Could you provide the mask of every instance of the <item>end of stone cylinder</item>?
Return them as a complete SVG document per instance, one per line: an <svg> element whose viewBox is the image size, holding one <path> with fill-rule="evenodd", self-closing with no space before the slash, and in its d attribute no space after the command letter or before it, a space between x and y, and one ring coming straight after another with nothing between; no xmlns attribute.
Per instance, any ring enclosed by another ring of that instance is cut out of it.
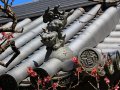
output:
<svg viewBox="0 0 120 90"><path fill-rule="evenodd" d="M16 80L15 81L14 77L11 77L13 76L6 74L4 74L0 76L0 86L1 90L18 90L18 86Z"/></svg>

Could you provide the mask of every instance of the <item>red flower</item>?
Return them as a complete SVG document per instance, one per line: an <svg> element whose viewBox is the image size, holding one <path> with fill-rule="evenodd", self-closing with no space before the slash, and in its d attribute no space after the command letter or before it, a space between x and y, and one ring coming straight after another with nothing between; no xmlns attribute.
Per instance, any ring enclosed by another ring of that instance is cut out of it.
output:
<svg viewBox="0 0 120 90"><path fill-rule="evenodd" d="M41 84L42 82L39 78L37 82L39 84Z"/></svg>
<svg viewBox="0 0 120 90"><path fill-rule="evenodd" d="M79 67L75 69L77 70L76 71L79 73L80 73L84 70L80 67Z"/></svg>
<svg viewBox="0 0 120 90"><path fill-rule="evenodd" d="M57 88L58 87L58 83L53 83L52 86L53 90Z"/></svg>
<svg viewBox="0 0 120 90"><path fill-rule="evenodd" d="M110 81L107 77L105 78L104 79L104 80L106 83L107 84L111 83L110 82Z"/></svg>
<svg viewBox="0 0 120 90"><path fill-rule="evenodd" d="M5 32L1 32L2 35L7 39L15 38L13 37L13 33L9 32L10 33Z"/></svg>
<svg viewBox="0 0 120 90"><path fill-rule="evenodd" d="M79 68L76 68L76 70L74 74L75 76L79 76L79 73L82 73L83 69L81 67L77 67Z"/></svg>
<svg viewBox="0 0 120 90"><path fill-rule="evenodd" d="M91 72L92 77L93 76L96 76L97 74L97 69L95 68L93 68Z"/></svg>
<svg viewBox="0 0 120 90"><path fill-rule="evenodd" d="M37 75L38 74L34 71L33 71L32 67L28 67L27 72L31 77L36 77Z"/></svg>
<svg viewBox="0 0 120 90"><path fill-rule="evenodd" d="M45 82L43 80L42 83L42 87L45 86Z"/></svg>
<svg viewBox="0 0 120 90"><path fill-rule="evenodd" d="M77 57L73 57L72 60L75 64L78 64L78 58Z"/></svg>
<svg viewBox="0 0 120 90"><path fill-rule="evenodd" d="M50 76L46 76L48 77L44 78L44 82L49 83L51 81L51 77Z"/></svg>
<svg viewBox="0 0 120 90"><path fill-rule="evenodd" d="M36 74L38 73L35 72L31 73L32 78L33 77L36 77L38 75Z"/></svg>
<svg viewBox="0 0 120 90"><path fill-rule="evenodd" d="M120 87L117 85L113 88L116 90L119 90Z"/></svg>

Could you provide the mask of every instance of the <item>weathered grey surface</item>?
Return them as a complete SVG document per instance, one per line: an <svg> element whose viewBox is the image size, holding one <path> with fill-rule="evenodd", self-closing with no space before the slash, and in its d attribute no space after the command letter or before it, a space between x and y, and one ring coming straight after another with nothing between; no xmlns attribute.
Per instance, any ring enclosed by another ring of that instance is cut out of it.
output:
<svg viewBox="0 0 120 90"><path fill-rule="evenodd" d="M114 7L110 7L106 12L105 10L105 13L98 19L89 27L87 29L84 33L84 34L79 37L71 43L69 47L76 53L78 53L82 48L90 46L88 47L94 47L100 42L104 40L104 38L108 36L112 30L115 30L115 28L119 21L119 17L120 19L118 12L120 12L120 11L116 11L119 10Z"/></svg>
<svg viewBox="0 0 120 90"><path fill-rule="evenodd" d="M8 71L7 74L9 74L13 76L17 81L18 83L22 81L20 80L22 80L28 76L26 75L28 75L26 71L28 69L26 68L30 66L34 68L35 68L35 64L34 66L33 60L35 63L36 61L38 65L40 65L44 62L44 58L46 53L46 48L45 47L41 47L40 50L37 51L24 61L20 64L19 65L19 66L15 68L10 71ZM73 25L69 27L62 33L66 34L66 38L68 37L70 37L67 39L66 40L66 41L70 39L71 38L73 38L71 37L75 35L75 33L73 34L67 34L68 33L72 32L70 33L76 32L76 33L82 29L78 27L81 27L79 25L79 21L77 21L78 25L77 26L74 24L76 24L76 22L72 24ZM19 79L17 76L20 74L24 74L19 77ZM92 18L90 14L91 20L94 16L92 16ZM87 12L85 16L87 16L88 13ZM5 71L5 69L2 71L3 73ZM77 27L72 27L73 26L75 25L75 26ZM97 12L96 10L95 14ZM94 13L93 15L95 15ZM90 20L89 18L88 20ZM7 70L6 68L6 72ZM69 36L70 35L72 36Z"/></svg>
<svg viewBox="0 0 120 90"><path fill-rule="evenodd" d="M39 35L39 33L43 31L42 28L46 28L47 24L45 23L43 23L43 19L44 18L41 17L37 18L37 19L33 21L29 24L24 27L24 32L21 34L16 34L14 35L16 39L15 38L16 44L16 45L19 49L21 47L26 43L28 43L31 39L37 37L35 36ZM75 20L77 18L81 16L84 12L85 11L81 8L78 8L81 10L76 9L74 13L72 14L74 15L69 16L67 20L68 20L68 24L69 24ZM0 56L0 60L3 60L4 59L13 52L9 47L8 50L5 52ZM39 38L40 40L37 42L42 43L40 41L41 39L42 38Z"/></svg>

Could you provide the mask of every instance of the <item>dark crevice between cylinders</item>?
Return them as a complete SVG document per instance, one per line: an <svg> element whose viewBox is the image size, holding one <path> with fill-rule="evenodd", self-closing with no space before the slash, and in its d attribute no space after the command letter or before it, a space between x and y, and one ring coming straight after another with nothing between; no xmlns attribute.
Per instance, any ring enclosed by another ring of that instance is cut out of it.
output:
<svg viewBox="0 0 120 90"><path fill-rule="evenodd" d="M38 74L40 78L44 78L50 75L43 69L41 68L35 68L34 71Z"/></svg>

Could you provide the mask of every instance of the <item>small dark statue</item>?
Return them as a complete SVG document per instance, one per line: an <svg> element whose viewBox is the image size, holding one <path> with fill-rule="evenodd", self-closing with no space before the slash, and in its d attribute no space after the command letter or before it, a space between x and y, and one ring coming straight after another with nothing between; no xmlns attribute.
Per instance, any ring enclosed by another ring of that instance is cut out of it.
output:
<svg viewBox="0 0 120 90"><path fill-rule="evenodd" d="M12 39L14 38L13 35L15 32L21 32L24 30L22 29L18 31L15 30L16 25L17 23L17 19L15 14L12 10L11 7L12 3L11 1L11 5L8 5L8 0L0 0L4 5L4 7L0 6L0 9L5 15L0 16L6 18L11 18L13 21L12 26L7 28L5 27L0 27L0 54L1 54L9 47L13 48L12 49L15 53L11 58L6 64L4 62L0 61L0 65L5 66L3 67L8 67L8 66L20 53L20 52L16 46L15 45L15 41Z"/></svg>
<svg viewBox="0 0 120 90"><path fill-rule="evenodd" d="M65 12L64 11L60 11L58 10L60 6L58 5L59 6L55 6L53 10L50 10L49 6L48 8L45 12L43 16L43 22L45 23L53 21L55 19L59 19L60 15L64 15Z"/></svg>
<svg viewBox="0 0 120 90"><path fill-rule="evenodd" d="M48 8L45 12L43 16L43 21L44 23L48 23L46 29L43 29L44 32L41 34L40 35L42 39L41 42L46 46L47 52L45 57L45 61L48 60L49 56L51 55L52 51L57 51L59 48L64 47L65 39L65 35L62 35L62 29L66 26L67 22L68 15L69 17L73 12L73 10L69 11L71 12L59 11L58 8L59 10L59 6L55 6L53 10L50 10L48 6Z"/></svg>
<svg viewBox="0 0 120 90"><path fill-rule="evenodd" d="M47 32L49 31L45 31L41 34L43 35L40 35L42 39L41 41L46 47L47 45L47 51L49 49L56 50L62 46L64 46L64 43L65 35L61 38L59 40L58 35L59 34L55 31L50 32L52 31Z"/></svg>
<svg viewBox="0 0 120 90"><path fill-rule="evenodd" d="M48 48L53 48L51 49L56 50L62 46L64 46L65 36L65 34L63 37L61 31L65 26L67 24L67 20L68 16L70 16L73 12L73 10L69 11L71 12L59 11L58 8L59 10L59 6L55 6L53 10L50 10L48 6L48 8L45 12L43 16L43 21L44 23L48 23L46 30L44 30L45 32L41 35L42 39L42 41L47 47Z"/></svg>

